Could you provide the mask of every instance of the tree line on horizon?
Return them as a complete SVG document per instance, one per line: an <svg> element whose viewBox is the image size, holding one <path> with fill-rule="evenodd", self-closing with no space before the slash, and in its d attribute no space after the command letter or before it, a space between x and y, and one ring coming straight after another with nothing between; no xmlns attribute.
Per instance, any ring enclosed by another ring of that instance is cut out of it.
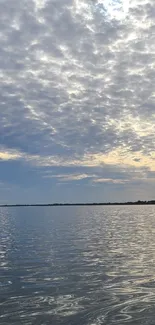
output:
<svg viewBox="0 0 155 325"><path fill-rule="evenodd" d="M12 207L29 206L85 206L87 205L91 206L96 205L96 206L103 205L140 205L155 204L155 200L151 200L147 201L137 200L139 201L131 202L133 201L123 202L116 202L98 203L65 203L59 203L39 204L0 204L1 207Z"/></svg>

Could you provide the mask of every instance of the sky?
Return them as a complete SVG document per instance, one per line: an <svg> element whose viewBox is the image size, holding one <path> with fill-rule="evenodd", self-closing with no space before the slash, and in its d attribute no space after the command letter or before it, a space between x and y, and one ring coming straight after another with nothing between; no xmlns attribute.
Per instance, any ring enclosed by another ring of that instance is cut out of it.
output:
<svg viewBox="0 0 155 325"><path fill-rule="evenodd" d="M7 0L1 0L0 21L0 203L42 203L65 202L112 202L117 201L155 199L155 22L155 0Z"/></svg>

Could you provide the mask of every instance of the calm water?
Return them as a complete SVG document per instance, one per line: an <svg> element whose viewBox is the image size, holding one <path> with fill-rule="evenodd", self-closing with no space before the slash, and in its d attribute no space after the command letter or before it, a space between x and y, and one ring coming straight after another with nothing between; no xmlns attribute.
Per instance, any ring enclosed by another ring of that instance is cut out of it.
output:
<svg viewBox="0 0 155 325"><path fill-rule="evenodd" d="M155 324L155 206L132 206L114 207L61 207L37 208L33 207L21 208L0 208L0 324L30 324L75 325L126 324L134 325Z"/></svg>

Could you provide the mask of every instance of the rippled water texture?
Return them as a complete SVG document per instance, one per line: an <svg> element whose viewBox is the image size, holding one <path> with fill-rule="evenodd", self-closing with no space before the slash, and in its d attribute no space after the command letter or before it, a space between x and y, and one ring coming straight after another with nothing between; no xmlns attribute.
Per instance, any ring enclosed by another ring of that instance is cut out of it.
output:
<svg viewBox="0 0 155 325"><path fill-rule="evenodd" d="M50 324L54 325L67 324L89 325L112 324L136 324L145 325L155 324L155 206L109 206L105 207L50 207L0 208L0 324L30 324Z"/></svg>

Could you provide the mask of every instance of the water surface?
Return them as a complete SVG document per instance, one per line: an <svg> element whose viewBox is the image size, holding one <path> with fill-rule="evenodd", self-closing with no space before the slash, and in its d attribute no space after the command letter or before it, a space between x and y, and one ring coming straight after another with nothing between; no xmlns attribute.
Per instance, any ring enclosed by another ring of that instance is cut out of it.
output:
<svg viewBox="0 0 155 325"><path fill-rule="evenodd" d="M49 324L58 325L88 325L113 324L146 325L155 324L155 206L107 206L85 207L34 207L0 208L0 325L11 324L44 325Z"/></svg>

